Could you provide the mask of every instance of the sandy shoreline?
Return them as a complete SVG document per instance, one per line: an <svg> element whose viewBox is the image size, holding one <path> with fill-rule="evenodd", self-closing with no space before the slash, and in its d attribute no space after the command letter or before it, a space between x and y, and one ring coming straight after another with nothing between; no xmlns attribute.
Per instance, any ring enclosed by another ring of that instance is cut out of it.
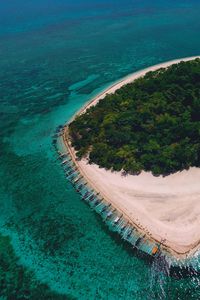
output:
<svg viewBox="0 0 200 300"><path fill-rule="evenodd" d="M166 177L154 177L151 173L143 172L137 176L128 175L122 178L121 173L108 171L95 165L90 165L84 160L76 161L74 150L69 145L69 141L67 137L67 127L63 135L65 144L69 149L75 163L92 188L98 192L118 210L124 214L130 222L156 241L163 241L164 247L175 256L179 258L188 256L198 250L200 242L200 206L198 202L200 199L200 187L199 183L200 175L200 168L191 168L187 171L179 172ZM122 86L133 81L138 78L145 75L147 72L156 70L160 68L165 68L175 63L182 61L188 61L200 56L174 60L156 65L130 75L117 82L87 103L76 115L83 113L86 109L92 105L96 105L100 99L104 98L108 94L113 93Z"/></svg>

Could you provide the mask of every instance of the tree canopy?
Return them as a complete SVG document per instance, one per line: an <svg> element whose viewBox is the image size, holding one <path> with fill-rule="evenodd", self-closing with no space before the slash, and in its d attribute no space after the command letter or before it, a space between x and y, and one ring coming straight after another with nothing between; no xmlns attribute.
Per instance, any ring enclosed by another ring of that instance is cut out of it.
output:
<svg viewBox="0 0 200 300"><path fill-rule="evenodd" d="M75 119L69 126L70 137L78 158L87 156L90 163L95 163L104 168L118 171L122 170L131 174L139 174L142 170L150 171L155 175L167 175L193 166L200 167L200 59L196 59L191 61L172 65L166 69L162 68L156 71L148 72L145 76L138 79L131 83L126 85L119 89L113 94L107 94L105 98L99 101L97 105L88 108L84 114L78 115Z"/></svg>

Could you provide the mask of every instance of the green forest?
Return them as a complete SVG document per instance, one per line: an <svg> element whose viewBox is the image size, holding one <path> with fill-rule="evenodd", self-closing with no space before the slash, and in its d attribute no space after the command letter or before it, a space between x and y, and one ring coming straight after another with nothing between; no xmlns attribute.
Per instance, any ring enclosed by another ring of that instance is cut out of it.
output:
<svg viewBox="0 0 200 300"><path fill-rule="evenodd" d="M186 169L193 166L200 167L200 59L196 59L191 61L172 65L166 69L162 68L156 71L149 72L143 77L136 80L132 83L126 85L119 89L113 94L108 94L95 106L88 108L85 113L76 117L74 121L70 123L69 128L70 139L79 159L83 157L88 157L89 163L95 163L102 167L116 171L122 170L125 174L138 174L143 170L151 172L156 176L162 175L164 176Z"/></svg>

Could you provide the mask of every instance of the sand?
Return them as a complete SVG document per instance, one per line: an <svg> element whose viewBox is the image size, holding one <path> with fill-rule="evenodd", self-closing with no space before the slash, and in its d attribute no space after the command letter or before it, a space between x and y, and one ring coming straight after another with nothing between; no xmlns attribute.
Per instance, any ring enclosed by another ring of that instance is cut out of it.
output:
<svg viewBox="0 0 200 300"><path fill-rule="evenodd" d="M156 177L150 173L144 172L136 176L132 175L124 176L119 172L114 172L108 171L93 164L91 166L84 158L80 161L75 161L75 155L74 150L70 148L74 160L82 174L92 187L116 208L126 216L126 218L151 238L155 240L163 243L163 247L176 256L181 257L189 256L198 250L200 243L200 169L198 168L192 168L164 177L160 176ZM175 63L182 61L188 61L197 57L191 57L189 58L179 59L157 65L132 74L121 80L93 99L82 109L78 113L83 113L89 106L94 105L108 93L113 93L122 86L133 81L138 78L145 75L146 72L155 70L161 68L165 68Z"/></svg>

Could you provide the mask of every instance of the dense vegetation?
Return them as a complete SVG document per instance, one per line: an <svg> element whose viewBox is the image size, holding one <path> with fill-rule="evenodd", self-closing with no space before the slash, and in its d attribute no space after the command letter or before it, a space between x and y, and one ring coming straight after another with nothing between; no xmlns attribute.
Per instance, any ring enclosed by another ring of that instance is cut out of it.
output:
<svg viewBox="0 0 200 300"><path fill-rule="evenodd" d="M142 170L150 171L155 175L167 175L175 172L179 170L187 169L191 166L200 167L200 58L189 62L183 62L173 65L166 69L160 69L154 72L149 72L142 78L138 79L134 82L123 87L115 92L115 94L108 95L103 99L94 107L89 108L85 113L77 117L69 126L72 143L76 150L79 158L88 155L90 163L95 163L102 167L114 170L121 170L133 174L139 174Z"/></svg>

